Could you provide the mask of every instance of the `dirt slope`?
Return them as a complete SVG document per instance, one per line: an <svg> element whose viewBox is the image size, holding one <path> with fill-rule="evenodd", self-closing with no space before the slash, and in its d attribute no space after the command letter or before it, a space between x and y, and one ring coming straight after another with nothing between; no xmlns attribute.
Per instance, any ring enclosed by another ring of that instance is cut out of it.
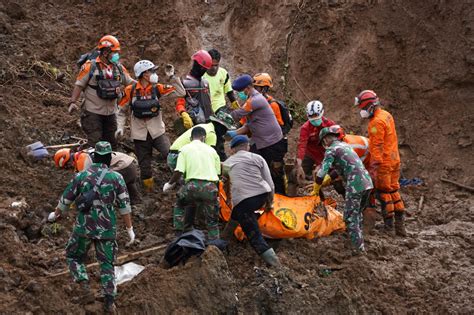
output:
<svg viewBox="0 0 474 315"><path fill-rule="evenodd" d="M182 76L190 66L189 57L195 49L217 47L223 54L223 64L233 76L242 72L270 72L275 79L274 94L290 101L297 115L309 97L322 99L328 116L338 121L350 131L362 134L365 129L352 105L354 96L360 89L375 89L395 118L402 152L403 176L423 178L426 186L402 190L410 215L408 221L409 237L403 240L376 233L367 237L368 256L363 258L350 257L344 246L344 235L337 235L318 240L285 240L273 243L285 267L280 271L267 269L246 243L233 243L229 252L223 255L213 250L184 268L166 271L158 268L159 255L140 259L139 263L147 266L145 273L132 282L119 287L118 307L122 313L234 312L257 313L473 313L474 252L473 247L474 208L472 194L439 181L440 176L447 176L467 185L474 185L472 133L474 90L474 6L468 1L273 1L196 1L45 1L5 1L0 4L0 224L0 308L2 313L100 313L100 302L83 307L74 304L74 286L68 277L49 279L46 275L66 268L63 251L74 217L63 220L57 232L45 219L72 174L55 170L51 162L30 163L21 158L20 148L37 140L58 144L63 131L81 135L76 116L67 115L66 108L75 73L74 62L79 55L92 47L100 36L111 32L119 37L123 46L123 62L130 70L139 58L148 58L161 65L172 61ZM174 196L160 194L158 188L137 211L134 224L141 242L130 249L125 248L125 232L119 235L120 254L161 244L172 238L171 211ZM157 163L155 167L157 182L162 184L170 175L165 166ZM167 125L171 126L175 116L172 103L164 108ZM19 208L10 207L11 202L24 199L27 205ZM296 127L291 136L293 153L298 131ZM418 202L423 194L424 206L418 210ZM97 270L91 276L97 280Z"/></svg>

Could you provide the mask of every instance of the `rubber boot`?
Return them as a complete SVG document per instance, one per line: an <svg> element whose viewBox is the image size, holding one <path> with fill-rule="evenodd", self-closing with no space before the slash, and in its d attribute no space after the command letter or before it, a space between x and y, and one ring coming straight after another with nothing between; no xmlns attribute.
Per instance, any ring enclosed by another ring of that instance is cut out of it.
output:
<svg viewBox="0 0 474 315"><path fill-rule="evenodd" d="M229 241L232 237L235 230L239 224L240 223L236 220L230 219L230 220L226 225L222 233L222 238L225 240Z"/></svg>
<svg viewBox="0 0 474 315"><path fill-rule="evenodd" d="M370 234L374 228L375 227L376 219L377 214L375 209L371 207L367 207L363 212L363 230L364 234Z"/></svg>
<svg viewBox="0 0 474 315"><path fill-rule="evenodd" d="M394 225L393 221L394 221L393 215L392 217L386 218L384 218L384 223L382 224L377 224L375 227L376 229L386 233L391 234L393 233Z"/></svg>
<svg viewBox="0 0 474 315"><path fill-rule="evenodd" d="M281 265L278 257L274 251L273 248L270 248L260 255L263 260L269 265L273 267L278 267Z"/></svg>
<svg viewBox="0 0 474 315"><path fill-rule="evenodd" d="M116 314L116 306L114 302L114 297L110 295L106 295L105 297L105 301L104 308L105 313L110 314Z"/></svg>
<svg viewBox="0 0 474 315"><path fill-rule="evenodd" d="M406 237L407 235L404 222L404 212L395 212L395 234L399 236Z"/></svg>
<svg viewBox="0 0 474 315"><path fill-rule="evenodd" d="M153 178L143 179L143 184L145 192L149 193L153 192L154 184L154 180Z"/></svg>
<svg viewBox="0 0 474 315"><path fill-rule="evenodd" d="M83 281L79 282L79 287L80 287L77 293L76 292L76 296L73 300L73 303L81 304L84 305L89 304L94 302L95 300L94 294L91 291L89 283L86 279L85 281Z"/></svg>

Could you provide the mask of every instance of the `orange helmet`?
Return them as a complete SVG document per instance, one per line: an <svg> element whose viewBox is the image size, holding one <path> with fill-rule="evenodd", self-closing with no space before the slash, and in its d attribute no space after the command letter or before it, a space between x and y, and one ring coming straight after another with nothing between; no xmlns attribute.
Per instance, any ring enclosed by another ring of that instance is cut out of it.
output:
<svg viewBox="0 0 474 315"><path fill-rule="evenodd" d="M365 90L361 92L360 92L358 96L355 99L354 105L357 106L362 109L365 108L370 105L378 105L379 103L379 99L375 92L371 90Z"/></svg>
<svg viewBox="0 0 474 315"><path fill-rule="evenodd" d="M66 167L68 162L71 158L71 149L67 148L65 148L57 151L54 156L54 160L56 167L63 168L65 168Z"/></svg>
<svg viewBox="0 0 474 315"><path fill-rule="evenodd" d="M252 83L256 86L273 88L273 85L271 76L267 73L259 73L253 76L254 83Z"/></svg>
<svg viewBox="0 0 474 315"><path fill-rule="evenodd" d="M105 35L107 36L104 36L100 39L97 48L98 46L98 49L106 48L110 48L112 52L113 51L120 51L120 44L118 40L115 36L109 35Z"/></svg>
<svg viewBox="0 0 474 315"><path fill-rule="evenodd" d="M76 171L83 171L83 170L88 168L91 162L91 160L89 154L83 151L78 151L80 152L76 152L73 157L73 163Z"/></svg>

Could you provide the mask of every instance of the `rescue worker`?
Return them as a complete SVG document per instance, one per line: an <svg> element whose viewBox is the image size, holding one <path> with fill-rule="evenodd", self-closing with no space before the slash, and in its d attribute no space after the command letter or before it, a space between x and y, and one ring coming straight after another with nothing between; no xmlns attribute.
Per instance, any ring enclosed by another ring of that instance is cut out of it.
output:
<svg viewBox="0 0 474 315"><path fill-rule="evenodd" d="M217 49L210 49L208 52L212 59L212 65L206 72L203 77L203 78L207 80L209 84L212 110L216 115L228 113L229 111L226 105L225 94L231 103L230 109L237 109L240 107L236 99L231 86L231 80L227 70L220 66L221 55ZM216 150L220 157L221 161L224 161L227 157L225 153L224 142L225 144L224 136L228 129L224 126L218 125L215 130L217 138Z"/></svg>
<svg viewBox="0 0 474 315"><path fill-rule="evenodd" d="M406 231L404 223L404 214L405 208L399 192L400 158L398 148L398 140L394 120L391 114L380 107L380 100L374 91L368 90L363 90L355 99L355 104L360 110L360 116L364 119L369 119L368 130L369 139L370 143L369 147L371 159L370 164L370 169L371 175L375 183L375 195L381 204L384 221L384 227L389 231L393 230L394 223L393 221L395 216L395 231L398 236L406 236Z"/></svg>
<svg viewBox="0 0 474 315"><path fill-rule="evenodd" d="M367 137L356 135L346 134L343 128L339 125L333 125L328 127L330 132L337 135L338 139L348 144L355 152L359 157L363 163L367 170L368 170L370 163L369 141ZM331 181L336 191L343 196L345 195L345 190L342 184L342 178L337 177L337 171L335 174L331 174L331 178L337 178Z"/></svg>
<svg viewBox="0 0 474 315"><path fill-rule="evenodd" d="M76 80L68 110L71 113L79 108L77 104L81 93L84 92L84 99L82 104L81 123L82 128L87 137L89 145L93 146L99 141L103 140L110 142L114 151L117 147L117 142L114 135L117 129L116 112L117 100L122 96L122 87L128 85L135 81L130 76L126 68L119 62L120 58L120 44L116 37L110 35L106 35L100 39L97 47L99 50L99 55L96 59L86 61L81 68Z"/></svg>
<svg viewBox="0 0 474 315"><path fill-rule="evenodd" d="M332 166L343 179L346 192L345 197L344 219L355 253L360 253L365 251L364 242L362 232L362 214L368 203L371 190L373 186L370 176L360 159L351 147L338 139L338 134L330 131L330 128L326 127L321 130L319 137L320 141L326 150L321 166L316 175L314 190L315 194L319 195L320 188L330 181L329 171Z"/></svg>
<svg viewBox="0 0 474 315"><path fill-rule="evenodd" d="M208 232L208 240L214 240L219 239L219 227L218 223L219 215L219 208L217 207L218 185L219 177L221 169L219 157L214 149L205 143L206 137L206 132L204 128L196 126L191 133L192 142L182 147L177 160L177 165L173 174L169 181L163 186L163 193L172 189L183 175L186 183L180 189L177 194L177 201L173 210L174 222L174 227L177 234L193 229L194 219L196 211L205 214Z"/></svg>
<svg viewBox="0 0 474 315"><path fill-rule="evenodd" d="M273 87L272 78L268 73L259 73L253 76L254 83L253 84L256 90L262 94L268 102L274 113L280 126L283 128L284 124L280 108L277 102L273 97L268 94L269 89ZM287 131L286 133L282 128L282 132L286 135Z"/></svg>
<svg viewBox="0 0 474 315"><path fill-rule="evenodd" d="M237 135L245 135L251 133L251 140L252 144L249 150L262 156L269 166L275 187L275 192L284 195L286 191L285 186L284 161L284 157L286 153L286 143L280 126L271 108L263 95L256 90L253 86L253 79L249 74L245 74L238 77L232 84L233 89L238 92L238 97L246 103L239 110L234 110L231 114L235 121L246 116L246 123L240 128L235 131L228 131L227 134L231 138Z"/></svg>
<svg viewBox="0 0 474 315"><path fill-rule="evenodd" d="M225 229L223 234L229 238L239 223L251 245L257 253L267 263L272 266L280 266L279 260L273 249L267 243L264 239L258 225L257 217L255 211L265 206L266 211L271 211L273 202L274 190L274 186L268 165L262 157L256 154L249 152L250 147L248 137L244 135L237 135L231 141L230 146L233 153L222 165L223 175L230 179L231 197L233 207L230 220Z"/></svg>
<svg viewBox="0 0 474 315"><path fill-rule="evenodd" d="M300 134L297 147L297 160L296 169L298 181L301 184L305 179L311 179L313 167L321 164L324 157L325 150L319 142L319 133L323 128L331 126L335 124L333 121L324 116L324 105L318 100L312 100L306 106L306 112L308 120L303 125L300 129Z"/></svg>
<svg viewBox="0 0 474 315"><path fill-rule="evenodd" d="M141 198L137 187L138 171L135 158L127 154L120 152L112 152L112 158L110 166L110 169L119 173L124 178L130 198L131 205L135 205L141 203ZM53 157L56 167L65 169L66 168L74 168L75 172L80 172L90 167L93 162L91 157L94 151L92 148L89 150L82 150L78 152L74 152L69 148L65 148L57 151Z"/></svg>
<svg viewBox="0 0 474 315"><path fill-rule="evenodd" d="M178 134L182 134L185 130L190 129L194 125L208 122L209 116L213 114L209 89L209 82L203 77L207 70L211 68L212 64L212 59L208 52L204 50L200 50L192 55L193 64L190 72L182 82L186 92L186 95L177 99L176 104L176 111L181 118L174 124Z"/></svg>
<svg viewBox="0 0 474 315"><path fill-rule="evenodd" d="M135 234L132 226L131 209L128 192L123 178L120 174L109 169L112 157L112 149L110 143L101 141L96 144L93 159L93 164L87 169L76 174L64 191L54 212L49 213L48 220L52 222L61 217L68 210L70 205L75 201L78 212L72 234L66 246L66 258L69 269L75 281L80 284L81 292L86 296L91 295L88 275L86 269L85 262L91 245L94 245L100 268L102 292L105 299L105 308L107 312L115 312L114 300L116 295L116 288L114 266L117 251L116 232L116 217L113 204L117 204L127 230L130 240L128 244L135 242ZM89 205L84 200L91 190L96 190Z"/></svg>
<svg viewBox="0 0 474 315"><path fill-rule="evenodd" d="M179 153L180 149L185 145L191 143L191 134L193 129L198 126L202 128L206 131L206 138L205 143L212 147L216 150L217 138L216 132L215 130L221 126L227 130L234 127L229 124L234 120L230 117L230 121L222 120L214 116L210 116L211 122L206 124L200 124L193 127L185 132L176 139L171 146L169 154L168 153L167 163L171 170L175 170L177 160Z"/></svg>
<svg viewBox="0 0 474 315"><path fill-rule="evenodd" d="M162 160L166 159L170 148L170 141L166 133L165 125L162 118L162 112L160 102L161 98L171 95L180 97L186 94L182 85L180 79L175 76L173 66L167 65L166 74L172 85L165 85L158 82L158 76L156 72L157 67L150 60L140 60L135 64L134 69L135 76L138 78L138 82L128 85L125 89L125 93L119 103L118 119L118 127L116 133L117 138L123 137L125 124L128 116L130 116L131 126L131 138L134 142L135 150L141 173L141 178L146 191L149 192L153 191L154 181L151 167L153 156L153 148L158 151Z"/></svg>

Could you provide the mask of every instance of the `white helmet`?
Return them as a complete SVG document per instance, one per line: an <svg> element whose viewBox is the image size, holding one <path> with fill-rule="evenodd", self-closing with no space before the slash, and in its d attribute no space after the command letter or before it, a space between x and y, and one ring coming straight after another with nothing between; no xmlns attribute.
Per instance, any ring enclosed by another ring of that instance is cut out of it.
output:
<svg viewBox="0 0 474 315"><path fill-rule="evenodd" d="M313 100L315 101L310 101L306 106L306 112L308 116L317 116L316 119L320 119L323 116L324 112L324 107L322 103L318 100Z"/></svg>
<svg viewBox="0 0 474 315"><path fill-rule="evenodd" d="M157 67L151 61L147 60L140 60L134 65L134 69L135 77L138 78L144 72L151 69L156 69Z"/></svg>

